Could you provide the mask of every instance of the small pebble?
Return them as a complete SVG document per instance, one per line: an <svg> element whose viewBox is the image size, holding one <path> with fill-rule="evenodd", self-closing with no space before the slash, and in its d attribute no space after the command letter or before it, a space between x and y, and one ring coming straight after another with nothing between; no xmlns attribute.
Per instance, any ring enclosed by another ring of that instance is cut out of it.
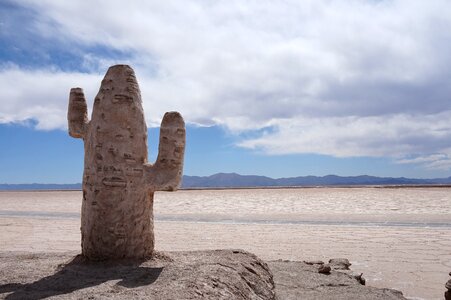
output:
<svg viewBox="0 0 451 300"><path fill-rule="evenodd" d="M445 300L451 300L451 279L446 282L445 286L447 290L444 295L445 296ZM449 274L451 277L451 272Z"/></svg>
<svg viewBox="0 0 451 300"><path fill-rule="evenodd" d="M323 264L325 265L321 265L318 269L318 273L325 274L330 274L331 268L328 264Z"/></svg>
<svg viewBox="0 0 451 300"><path fill-rule="evenodd" d="M324 262L319 260L315 260L311 261L305 261L303 262L309 265L316 265L314 264L323 265L324 263Z"/></svg>
<svg viewBox="0 0 451 300"><path fill-rule="evenodd" d="M449 289L447 290L451 291L451 279L447 281L445 285L446 289Z"/></svg>
<svg viewBox="0 0 451 300"><path fill-rule="evenodd" d="M348 259L342 258L334 258L336 259L331 259L329 260L329 264L336 270L349 270L349 266L351 266L351 264Z"/></svg>
<svg viewBox="0 0 451 300"><path fill-rule="evenodd" d="M366 280L363 276L363 273L359 274L354 275L354 277L361 285L365 285L366 284Z"/></svg>

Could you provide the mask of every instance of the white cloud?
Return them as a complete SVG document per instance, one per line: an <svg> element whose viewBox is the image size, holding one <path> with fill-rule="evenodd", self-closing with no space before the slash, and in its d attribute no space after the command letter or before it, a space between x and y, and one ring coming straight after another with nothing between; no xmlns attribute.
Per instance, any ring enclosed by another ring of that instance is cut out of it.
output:
<svg viewBox="0 0 451 300"><path fill-rule="evenodd" d="M420 156L415 157L411 158L405 158L397 160L396 163L401 164L417 164L427 169L432 170L441 170L445 171L451 169L451 149L446 149L442 152L446 152L445 153Z"/></svg>
<svg viewBox="0 0 451 300"><path fill-rule="evenodd" d="M101 76L88 74L74 73L67 73L55 70L36 70L38 71L23 70L13 66L10 66L0 72L0 89L2 93L0 115L0 123L17 122L22 122L31 119L37 120L36 128L46 130L67 127L67 108L70 88L77 86L83 87L88 100L92 100L98 88Z"/></svg>
<svg viewBox="0 0 451 300"><path fill-rule="evenodd" d="M407 154L412 154L442 151L451 146L451 126L448 120L451 118L451 110L439 114L416 116L399 114L390 116L350 117L335 117L331 118L274 120L276 130L261 137L241 142L241 146L253 149L261 149L270 154L316 153L341 157L358 156L369 156L380 157L384 156L401 157ZM402 160L401 158L400 163L405 162L415 163L420 161Z"/></svg>
<svg viewBox="0 0 451 300"><path fill-rule="evenodd" d="M98 45L132 53L128 61L135 67L141 87L148 124L157 125L164 111L180 110L188 122L207 125L220 124L238 132L272 126L278 130L255 139L242 141L239 145L269 153L319 153L336 156L390 156L399 159L415 156L443 155L450 144L451 86L449 82L451 71L451 1L443 0L373 0L241 1L135 1L125 4L121 1L43 1L17 0L20 4L38 14L33 33L46 37L52 37L72 47ZM47 71L3 70L0 75L4 79L16 73L18 80L27 80L27 84L16 85L0 111L0 121L15 121L30 117L38 119L40 128L64 127L66 93L72 85L83 85L90 90L101 83L97 72L104 72L105 66L115 61L108 58L86 54L83 61L86 67L93 70L94 75ZM26 86L36 86L33 91ZM65 83L53 85L55 81Z"/></svg>

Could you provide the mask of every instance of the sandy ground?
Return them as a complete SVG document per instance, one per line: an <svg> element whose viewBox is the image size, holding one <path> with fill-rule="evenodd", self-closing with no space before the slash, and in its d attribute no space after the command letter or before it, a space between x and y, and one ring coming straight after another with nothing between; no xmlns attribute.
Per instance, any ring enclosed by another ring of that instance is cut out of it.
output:
<svg viewBox="0 0 451 300"><path fill-rule="evenodd" d="M155 224L157 250L165 251L231 248L241 248L254 253L266 260L283 259L295 260L326 259L333 257L347 257L353 264L352 269L357 272L363 272L368 284L379 287L388 287L402 290L406 296L416 299L443 299L444 285L451 270L451 215L445 206L449 201L450 190L442 191L404 191L402 198L411 200L410 206L402 201L392 201L390 209L379 203L374 206L385 207L379 210L370 204L365 212L360 212L360 205L355 205L353 210L346 206L347 195L337 195L345 190L334 191L335 200L315 200L324 202L313 210L316 204L300 203L304 199L319 197L320 191L309 190L290 205L291 212L287 210L289 199L279 211L276 204L274 210L265 211L259 202L263 196L247 190L240 197L252 195L256 199L238 200L239 194L217 191L201 191L203 200L196 199L195 192L163 193L157 195L155 209L158 220ZM79 215L81 192L41 192L37 193L0 193L0 230L0 251L30 251L35 252L76 250L80 248ZM415 194L428 202L414 201L410 193ZM375 225L370 222L389 222L387 226ZM403 226L391 226L390 222L399 222ZM371 190L355 192L370 194L375 192ZM307 213L301 207L311 207ZM351 199L359 196L351 192ZM367 195L367 201L378 201L372 199ZM303 221L320 221L314 224ZM233 219L238 219L239 224L233 223ZM200 217L204 218L204 222L198 222ZM280 220L289 221L281 224Z"/></svg>

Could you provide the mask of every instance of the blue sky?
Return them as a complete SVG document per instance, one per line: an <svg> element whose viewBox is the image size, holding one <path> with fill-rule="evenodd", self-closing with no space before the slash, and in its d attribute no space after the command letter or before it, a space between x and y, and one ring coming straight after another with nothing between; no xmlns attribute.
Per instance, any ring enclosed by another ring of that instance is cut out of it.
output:
<svg viewBox="0 0 451 300"><path fill-rule="evenodd" d="M122 1L7 1L0 2L0 87L3 91L0 100L0 183L71 183L81 181L83 158L82 141L68 137L66 119L69 88L79 86L84 88L90 108L103 76L110 65L127 62L135 69L142 92L144 108L149 129L150 159L155 159L158 137L158 126L165 111L176 110L181 112L187 124L187 146L185 162L185 175L208 175L219 172L232 172L280 177L333 174L420 177L447 177L451 175L451 41L451 2L444 0L408 0L372 1L368 0L246 1L136 1L123 6Z"/></svg>

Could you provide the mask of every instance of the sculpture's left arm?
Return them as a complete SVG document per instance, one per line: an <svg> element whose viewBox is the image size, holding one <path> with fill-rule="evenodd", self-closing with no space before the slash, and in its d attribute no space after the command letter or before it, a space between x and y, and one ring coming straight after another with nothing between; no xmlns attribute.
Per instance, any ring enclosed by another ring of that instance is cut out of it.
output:
<svg viewBox="0 0 451 300"><path fill-rule="evenodd" d="M69 136L76 138L84 138L89 122L87 110L87 106L84 94L82 88L72 88L70 92L69 101L68 114L68 118Z"/></svg>
<svg viewBox="0 0 451 300"><path fill-rule="evenodd" d="M174 191L180 186L182 178L185 144L185 124L181 115L177 112L167 112L164 116L161 124L158 156L154 165L148 164L144 165L145 174L144 174L146 182L153 191Z"/></svg>

